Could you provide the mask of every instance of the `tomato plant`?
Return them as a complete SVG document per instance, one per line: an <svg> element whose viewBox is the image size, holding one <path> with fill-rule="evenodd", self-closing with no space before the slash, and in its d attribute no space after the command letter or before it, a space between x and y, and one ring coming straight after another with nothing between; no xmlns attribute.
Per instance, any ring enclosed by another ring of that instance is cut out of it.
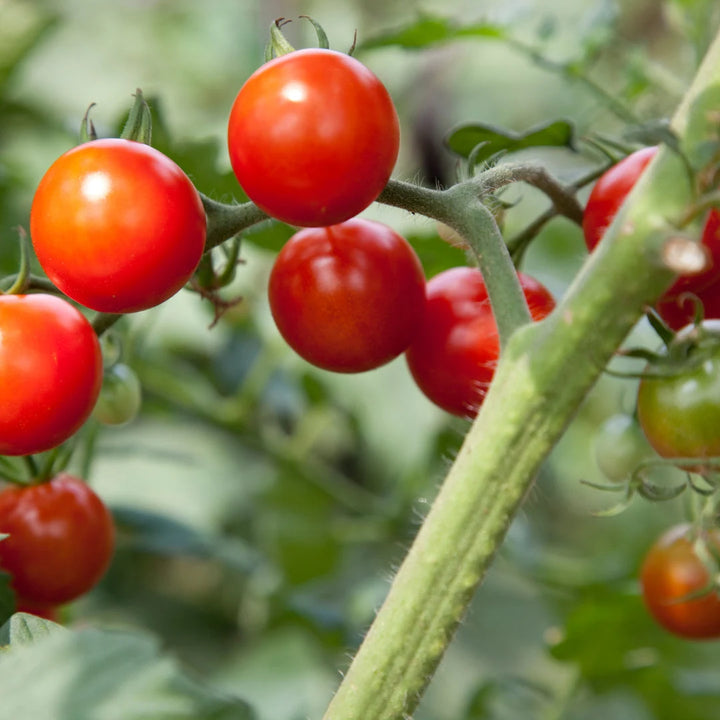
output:
<svg viewBox="0 0 720 720"><path fill-rule="evenodd" d="M85 317L65 300L46 294L0 296L0 385L2 396L0 407L0 455L24 455L41 452L57 446L77 431L91 413L100 389L102 377L102 358L99 343L92 327Z"/></svg>
<svg viewBox="0 0 720 720"><path fill-rule="evenodd" d="M708 639L720 637L720 597L716 588L712 587L712 579L708 564L697 554L695 546L696 536L688 525L677 525L663 534L648 551L641 568L641 582L643 599L649 611L661 626L680 637L692 639ZM702 535L700 539L712 554L720 551L720 533L715 529Z"/></svg>
<svg viewBox="0 0 720 720"><path fill-rule="evenodd" d="M0 492L0 532L9 534L0 544L0 567L11 575L13 588L22 602L37 605L64 604L89 591L100 579L109 565L114 549L114 524L110 513L102 501L88 485L76 477L61 473L48 482L22 487L13 486Z"/></svg>
<svg viewBox="0 0 720 720"><path fill-rule="evenodd" d="M326 49L304 49L275 58L258 69L243 85L233 104L228 123L228 145L231 163L237 179L251 200L271 216L293 225L304 226L326 226L340 223L358 214L377 198L390 177L399 150L399 123L393 103L385 87L367 67L348 55Z"/></svg>
<svg viewBox="0 0 720 720"><path fill-rule="evenodd" d="M630 154L608 169L596 182L588 198L584 212L582 225L585 241L589 250L593 250L600 241L629 193L644 170L657 153L658 148L654 146L649 146Z"/></svg>
<svg viewBox="0 0 720 720"><path fill-rule="evenodd" d="M720 435L717 430L720 425L720 345L711 342L707 347L690 349L686 357L680 357L674 362L670 356L668 363L656 367L651 364L639 384L637 400L638 421L650 443L661 456L668 458L711 458L720 455ZM684 342L685 335L680 334L676 343ZM702 463L689 469L703 470ZM670 353L674 352L671 345Z"/></svg>
<svg viewBox="0 0 720 720"><path fill-rule="evenodd" d="M657 305L658 312L672 328L678 329L692 321L695 313L695 305L684 298L686 293L696 294L705 307L705 317L720 317L720 212L712 209L707 215L700 240L707 257L707 267L701 273L679 277L663 295ZM649 163L657 153L658 147L650 146L637 151L627 156L608 170L598 179L589 196L583 216L583 231L587 247L591 252L600 241L626 198Z"/></svg>
<svg viewBox="0 0 720 720"><path fill-rule="evenodd" d="M148 145L125 139L105 139L92 141L73 148L55 161L41 179L32 203L30 225L33 245L39 261L51 281L69 297L94 310L113 313L129 313L153 307L175 294L189 279L200 261L205 245L206 221L203 206L198 193L187 176L172 160Z"/></svg>
<svg viewBox="0 0 720 720"><path fill-rule="evenodd" d="M654 454L636 419L629 415L619 413L611 416L603 423L596 433L594 441L594 452L596 461L602 473L609 479L615 481L620 481L629 477L642 461Z"/></svg>
<svg viewBox="0 0 720 720"><path fill-rule="evenodd" d="M392 360L407 348L422 320L425 303L425 280L421 264L415 252L405 239L386 225L362 219L353 219L344 223L324 228L306 228L295 234L280 251L271 272L268 290L271 310L279 331L291 347L311 364L337 372L360 372L375 368Z"/></svg>
<svg viewBox="0 0 720 720"><path fill-rule="evenodd" d="M407 364L418 386L431 401L448 412L463 417L473 417L481 405L493 376L500 350L499 337L488 294L482 275L478 270L467 267L456 267L438 274L427 283L427 305L424 320L416 337L406 352ZM548 290L531 276L519 272L520 282L533 319L538 320L546 316L554 308L554 301Z"/></svg>
<svg viewBox="0 0 720 720"><path fill-rule="evenodd" d="M104 371L102 387L96 404L92 414L95 419L106 425L121 425L129 422L136 417L140 409L142 401L142 391L140 382L135 372L127 365L123 363L116 363Z"/></svg>

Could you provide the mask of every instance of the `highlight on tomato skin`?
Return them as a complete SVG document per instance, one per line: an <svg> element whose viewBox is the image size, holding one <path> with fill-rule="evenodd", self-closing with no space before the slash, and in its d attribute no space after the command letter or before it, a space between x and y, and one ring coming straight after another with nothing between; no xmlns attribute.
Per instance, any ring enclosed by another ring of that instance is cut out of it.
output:
<svg viewBox="0 0 720 720"><path fill-rule="evenodd" d="M49 481L29 486L11 486L0 492L0 533L9 535L0 542L0 568L12 576L11 587L26 606L44 607L67 603L88 592L99 582L110 564L115 544L115 528L113 518L102 500L84 481L66 473L61 473Z"/></svg>
<svg viewBox="0 0 720 720"><path fill-rule="evenodd" d="M696 552L694 545L697 535L688 524L680 524L669 529L655 542L646 555L641 568L640 577L643 600L648 610L661 627L679 637L694 640L720 639L720 593L711 585L712 577L708 568ZM720 531L713 529L703 534L702 539L712 554L720 552Z"/></svg>
<svg viewBox="0 0 720 720"><path fill-rule="evenodd" d="M80 311L64 299L49 294L39 293L27 295L0 295L0 386L3 390L3 398L0 404L0 454L18 456L43 452L58 446L77 432L90 416L100 391L103 371L100 345L92 326Z"/></svg>
<svg viewBox="0 0 720 720"><path fill-rule="evenodd" d="M468 267L456 267L438 274L428 281L426 290L427 304L424 319L417 336L405 353L406 362L413 378L420 389L432 402L449 413L466 418L474 417L482 403L492 380L500 352L499 337L486 285L479 270ZM533 320L537 321L547 316L556 305L551 294L537 279L523 273L517 273Z"/></svg>
<svg viewBox="0 0 720 720"><path fill-rule="evenodd" d="M206 218L200 195L188 177L176 163L152 147L136 141L112 138L91 141L73 148L59 157L44 174L35 192L30 215L31 239L38 259L49 279L67 296L90 309L110 313L132 313L153 307L168 299L182 288L194 273L204 251L206 236Z"/></svg>
<svg viewBox="0 0 720 720"><path fill-rule="evenodd" d="M294 51L273 59L256 70L238 92L229 116L227 140L231 165L239 183L250 199L267 214L289 224L302 227L315 227L339 224L356 216L375 200L388 182L398 156L400 140L399 120L392 100L386 88L370 69L354 58L337 51L313 48Z"/></svg>
<svg viewBox="0 0 720 720"><path fill-rule="evenodd" d="M276 258L269 278L268 295L272 314L279 331L290 347L308 362L326 370L345 373L365 372L386 364L401 354L414 338L425 312L425 277L419 258L408 241L388 226L378 222L356 218L334 226L299 230L285 245Z"/></svg>

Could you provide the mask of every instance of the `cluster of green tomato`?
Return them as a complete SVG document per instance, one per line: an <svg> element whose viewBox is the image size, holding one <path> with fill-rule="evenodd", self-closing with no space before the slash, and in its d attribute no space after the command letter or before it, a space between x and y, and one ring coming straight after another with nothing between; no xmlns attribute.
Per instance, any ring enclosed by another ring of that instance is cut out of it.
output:
<svg viewBox="0 0 720 720"><path fill-rule="evenodd" d="M668 326L678 332L668 335L665 349L645 367L638 389L635 417L623 415L613 416L601 430L598 446L598 463L611 480L621 480L632 473L654 453L674 463L683 471L703 475L711 491L720 454L720 327L717 320L720 316L720 212L713 209L707 213L700 242L707 258L706 269L697 274L681 277L668 289L657 304L655 310ZM680 637L699 639L720 637L720 597L716 583L720 545L720 532L701 517L697 523L677 525L664 533L647 553L641 571L642 594L647 608L662 626ZM648 147L629 155L611 168L595 184L585 209L583 226L587 249L593 250L612 221L621 204L657 151L657 147ZM698 304L702 305L704 320L696 326L695 316Z"/></svg>

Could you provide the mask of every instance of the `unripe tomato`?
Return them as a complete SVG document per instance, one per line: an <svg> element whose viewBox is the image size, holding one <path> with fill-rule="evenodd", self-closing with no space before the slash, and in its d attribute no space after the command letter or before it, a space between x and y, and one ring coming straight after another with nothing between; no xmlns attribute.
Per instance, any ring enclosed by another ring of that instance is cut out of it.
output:
<svg viewBox="0 0 720 720"><path fill-rule="evenodd" d="M594 454L599 468L608 479L615 481L626 479L634 472L642 461L654 455L653 451L644 435L642 430L635 418L629 415L619 413L609 417L597 431L594 441Z"/></svg>
<svg viewBox="0 0 720 720"><path fill-rule="evenodd" d="M423 322L417 335L406 352L407 364L417 385L430 400L448 412L463 417L474 417L482 403L494 374L500 351L499 337L486 286L479 270L468 267L456 267L438 274L427 283L427 306ZM555 304L551 294L540 282L525 274L519 273L519 279L533 319L538 320L549 314Z"/></svg>
<svg viewBox="0 0 720 720"><path fill-rule="evenodd" d="M684 469L703 472L702 459L720 456L720 357L720 348L709 354L704 354L701 361L691 361L686 367L664 377L655 377L650 374L642 379L638 387L637 408L639 422L648 440L660 456L667 458L698 458L699 462Z"/></svg>
<svg viewBox="0 0 720 720"><path fill-rule="evenodd" d="M388 362L403 352L412 340L422 320L425 304L425 280L421 264L415 252L406 240L387 225L362 219L353 219L341 224L324 228L307 228L296 233L283 248L276 259L269 280L269 298L271 310L279 331L290 346L308 362L331 371L352 373L370 370Z"/></svg>
<svg viewBox="0 0 720 720"><path fill-rule="evenodd" d="M376 199L390 178L399 151L399 123L393 103L385 87L366 66L346 54L324 49L304 49L275 58L255 71L239 91L231 110L228 127L228 147L232 167L241 186L251 200L269 215L290 224L300 226L325 226L337 224L354 217Z"/></svg>
<svg viewBox="0 0 720 720"><path fill-rule="evenodd" d="M85 143L70 150L57 159L44 175L36 191L31 210L30 226L33 245L38 259L51 281L70 298L93 310L114 313L127 313L143 310L159 304L175 294L191 277L204 251L207 220L198 192L183 171L165 155L143 143L120 139L105 139Z"/></svg>
<svg viewBox="0 0 720 720"><path fill-rule="evenodd" d="M24 455L46 451L65 441L79 429L91 413L100 389L102 378L102 356L96 334L87 319L67 301L47 294L0 296L0 390L2 397L0 404L0 455Z"/></svg>
<svg viewBox="0 0 720 720"><path fill-rule="evenodd" d="M720 637L720 596L717 590L710 587L712 578L705 564L695 551L693 533L689 525L678 525L665 532L650 549L645 558L641 570L642 595L647 608L660 625L670 632L683 638L694 639L708 639ZM716 529L703 535L703 539L711 552L720 553L720 534Z"/></svg>
<svg viewBox="0 0 720 720"><path fill-rule="evenodd" d="M128 423L136 417L140 409L142 401L142 390L140 382L135 372L130 367L123 363L116 363L105 371L101 391L92 415L98 422L108 425L120 425Z"/></svg>
<svg viewBox="0 0 720 720"><path fill-rule="evenodd" d="M33 605L56 605L74 600L94 587L106 571L114 550L115 531L112 516L102 501L90 487L78 478L62 473L48 482L24 487L11 487L0 492L0 532L9 535L0 542L0 567L12 576L11 585L23 602Z"/></svg>

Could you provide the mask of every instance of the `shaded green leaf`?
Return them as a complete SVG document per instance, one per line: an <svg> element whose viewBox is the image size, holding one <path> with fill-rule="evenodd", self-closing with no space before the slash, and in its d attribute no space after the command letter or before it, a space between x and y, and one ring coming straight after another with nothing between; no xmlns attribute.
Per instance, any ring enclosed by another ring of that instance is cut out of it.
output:
<svg viewBox="0 0 720 720"><path fill-rule="evenodd" d="M15 611L15 595L10 585L11 577L8 573L0 571L0 625L5 624ZM0 541L9 536L6 534L0 534Z"/></svg>
<svg viewBox="0 0 720 720"><path fill-rule="evenodd" d="M0 629L0 645L14 647L31 645L36 642L43 639L56 632L66 632L62 626L48 620L26 613L15 613Z"/></svg>
<svg viewBox="0 0 720 720"><path fill-rule="evenodd" d="M398 46L408 49L418 49L436 44L469 37L483 37L500 39L505 37L505 29L499 24L488 22L481 22L469 25L459 24L450 19L428 14L423 14L413 23L377 36L361 43L361 50L392 46Z"/></svg>
<svg viewBox="0 0 720 720"><path fill-rule="evenodd" d="M48 631L43 638L34 633L31 644L15 642L8 651L0 654L0 689L3 699L0 709L0 720L16 720L20 718L42 718L48 720L146 720L252 720L253 715L246 703L237 698L224 695L200 684L183 673L174 659L161 653L157 639L147 634L89 629L70 631L58 628ZM18 615L10 622L18 624L29 616Z"/></svg>
<svg viewBox="0 0 720 720"><path fill-rule="evenodd" d="M446 140L447 146L460 156L467 157L472 153L476 162L482 162L500 152L510 153L532 147L565 147L575 150L574 126L563 119L539 125L521 133L480 123L464 125L453 131Z"/></svg>
<svg viewBox="0 0 720 720"><path fill-rule="evenodd" d="M126 544L130 545L133 549L155 554L172 556L181 555L220 560L226 565L244 572L250 572L263 562L260 555L238 538L228 539L201 533L195 529L171 517L150 511L126 507L113 507L113 515L119 528L123 531Z"/></svg>

